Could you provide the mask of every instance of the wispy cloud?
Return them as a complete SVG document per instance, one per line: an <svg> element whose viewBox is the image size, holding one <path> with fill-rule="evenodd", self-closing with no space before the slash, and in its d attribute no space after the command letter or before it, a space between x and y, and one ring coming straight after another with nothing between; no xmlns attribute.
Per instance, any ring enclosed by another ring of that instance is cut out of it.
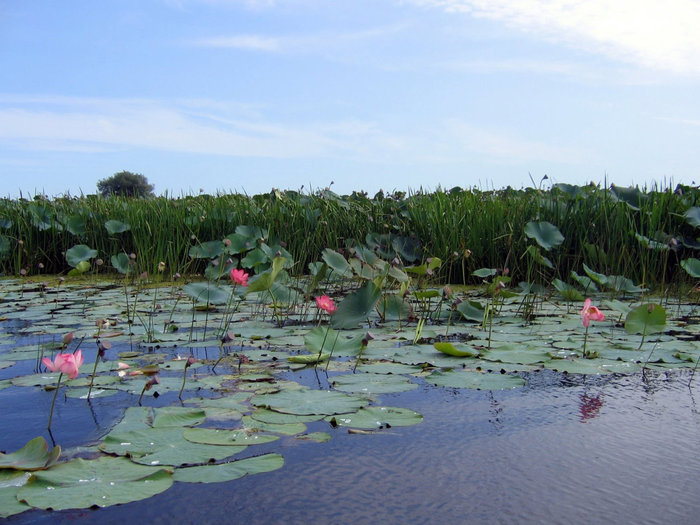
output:
<svg viewBox="0 0 700 525"><path fill-rule="evenodd" d="M525 139L507 130L482 129L470 123L454 119L417 127L412 131L391 129L386 123L353 119L284 123L267 120L258 109L252 110L199 99L191 101L161 101L142 99L114 99L0 95L0 142L24 150L81 152L139 150L173 151L187 153L279 159L328 158L389 163L420 162L467 162L476 154L498 163L509 163L542 160L560 163L570 163L581 159L581 152L533 139Z"/></svg>
<svg viewBox="0 0 700 525"><path fill-rule="evenodd" d="M194 40L191 44L199 47L212 48L227 48L280 53L301 52L316 52L325 53L334 48L349 44L368 42L395 34L407 28L406 24L395 24L386 26L374 27L355 31L335 32L325 31L311 34L281 35L241 34L207 37Z"/></svg>
<svg viewBox="0 0 700 525"><path fill-rule="evenodd" d="M700 6L696 0L669 0L662 2L655 0L522 0L408 0L413 4L438 8L454 13L464 13L477 18L486 18L547 40L561 43L639 66L679 73L700 74Z"/></svg>

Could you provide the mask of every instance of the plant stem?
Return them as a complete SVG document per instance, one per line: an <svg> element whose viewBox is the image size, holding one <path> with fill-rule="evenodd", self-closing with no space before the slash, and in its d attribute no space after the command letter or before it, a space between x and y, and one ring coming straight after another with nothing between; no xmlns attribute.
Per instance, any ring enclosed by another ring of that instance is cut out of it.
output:
<svg viewBox="0 0 700 525"><path fill-rule="evenodd" d="M54 394L51 406L47 429L51 428L53 413L56 400L62 377L63 373L60 373L59 376Z"/></svg>

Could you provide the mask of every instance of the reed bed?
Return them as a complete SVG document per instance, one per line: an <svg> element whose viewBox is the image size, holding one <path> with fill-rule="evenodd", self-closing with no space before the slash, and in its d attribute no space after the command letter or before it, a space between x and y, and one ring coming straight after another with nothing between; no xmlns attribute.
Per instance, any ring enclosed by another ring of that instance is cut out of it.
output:
<svg viewBox="0 0 700 525"><path fill-rule="evenodd" d="M0 271L5 275L61 274L70 270L64 253L79 243L97 251L91 272L111 273L110 257L118 253L135 254L141 270L155 273L163 262L169 273L195 274L203 271L207 262L191 258L189 248L211 241L223 239L241 225L261 227L293 256L294 265L289 272L298 276L308 273L308 264L320 260L324 248L344 251L368 244L368 238L407 238L420 247L420 260L438 256L443 262L434 277L444 282L469 284L482 282L471 273L478 268L507 269L514 280L525 279L532 266L525 252L533 242L523 231L529 221L546 221L557 227L564 237L564 243L544 253L553 263L553 269L537 268L548 281L555 277L568 282L572 271L581 272L583 265L605 274L625 276L645 286L656 287L689 280L678 264L684 258L697 256L699 230L690 218L700 199L699 189L683 186L643 190L614 187L556 185L547 190L534 189L485 191L457 188L424 192L338 195L327 189L310 193L277 190L253 196L241 194L196 195L142 199L93 196L0 200ZM110 234L104 224L111 220L129 225L128 231Z"/></svg>

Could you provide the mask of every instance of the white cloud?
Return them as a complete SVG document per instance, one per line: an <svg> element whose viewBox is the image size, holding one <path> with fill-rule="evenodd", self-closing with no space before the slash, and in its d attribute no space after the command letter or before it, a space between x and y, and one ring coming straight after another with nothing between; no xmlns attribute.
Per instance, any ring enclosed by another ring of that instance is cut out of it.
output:
<svg viewBox="0 0 700 525"><path fill-rule="evenodd" d="M592 0L409 0L412 4L440 8L452 13L465 13L477 18L484 18L503 23L509 27L550 40L641 66L678 73L700 74L700 3L694 0Z"/></svg>
<svg viewBox="0 0 700 525"><path fill-rule="evenodd" d="M274 37L267 37L259 35L237 35L235 36L206 38L195 41L195 44L202 47L225 48L246 49L250 50L274 52L280 51L289 47L283 46L281 39Z"/></svg>
<svg viewBox="0 0 700 525"><path fill-rule="evenodd" d="M0 143L11 145L15 150L88 152L109 151L148 150L228 156L279 159L339 159L395 164L409 162L466 163L478 156L499 164L539 161L571 164L585 157L580 151L532 139L525 139L507 130L485 129L457 119L435 122L409 129L388 129L386 123L349 119L322 122L288 123L270 122L260 115L234 104L229 106L219 101L209 103L204 100L166 102L149 100L81 98L42 96L27 97L0 95Z"/></svg>

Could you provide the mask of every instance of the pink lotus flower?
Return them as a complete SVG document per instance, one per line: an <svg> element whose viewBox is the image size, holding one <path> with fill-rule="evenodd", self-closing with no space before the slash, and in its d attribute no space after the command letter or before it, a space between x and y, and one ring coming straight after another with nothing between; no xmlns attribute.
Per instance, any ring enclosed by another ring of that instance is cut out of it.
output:
<svg viewBox="0 0 700 525"><path fill-rule="evenodd" d="M601 321L605 320L604 314L596 307L591 305L591 299L587 298L584 303L583 309L581 310L582 322L584 327L588 328L590 321Z"/></svg>
<svg viewBox="0 0 700 525"><path fill-rule="evenodd" d="M71 379L75 379L79 374L79 369L83 362L82 350L77 350L74 354L64 353L58 353L52 362L49 358L43 358L42 361L47 368L53 372L58 372L66 374Z"/></svg>
<svg viewBox="0 0 700 525"><path fill-rule="evenodd" d="M325 311L330 314L338 310L333 301L330 297L326 295L321 295L323 296L315 297L316 303L318 308Z"/></svg>
<svg viewBox="0 0 700 525"><path fill-rule="evenodd" d="M248 282L249 274L242 270L233 268L230 273L231 280L235 283L242 286L248 286Z"/></svg>

